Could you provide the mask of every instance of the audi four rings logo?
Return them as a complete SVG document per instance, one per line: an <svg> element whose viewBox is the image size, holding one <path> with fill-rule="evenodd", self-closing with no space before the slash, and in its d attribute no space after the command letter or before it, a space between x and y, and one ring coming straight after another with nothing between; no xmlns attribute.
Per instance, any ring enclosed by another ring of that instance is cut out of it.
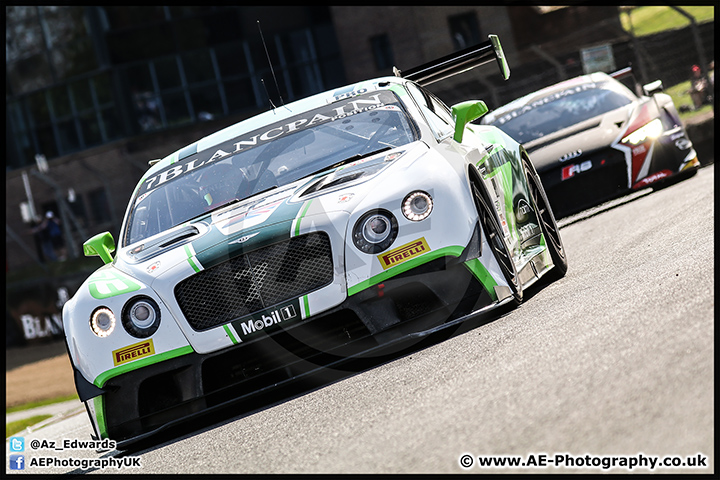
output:
<svg viewBox="0 0 720 480"><path fill-rule="evenodd" d="M559 162L564 162L568 160L576 158L582 155L582 151L583 150L579 149L578 150L566 154L559 158Z"/></svg>

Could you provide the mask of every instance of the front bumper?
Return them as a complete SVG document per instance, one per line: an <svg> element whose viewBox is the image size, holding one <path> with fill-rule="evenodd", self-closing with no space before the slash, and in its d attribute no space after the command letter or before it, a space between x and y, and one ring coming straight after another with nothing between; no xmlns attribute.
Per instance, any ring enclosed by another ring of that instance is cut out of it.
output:
<svg viewBox="0 0 720 480"><path fill-rule="evenodd" d="M269 335L215 352L205 354L191 353L110 378L102 387L105 392L99 401L100 435L117 440L122 447L174 424L288 384L310 374L330 368L350 359L371 355L379 350L456 324L473 315L499 305L457 257L441 257L348 297L341 305L298 324L278 329Z"/></svg>
<svg viewBox="0 0 720 480"><path fill-rule="evenodd" d="M645 169L637 167L645 175L641 178L632 178L633 164L642 165L645 160L637 161L631 159L632 151L630 147L609 147L588 153L571 162L556 164L539 172L543 185L556 218L564 217L629 193L633 191L673 177L683 178L686 170L696 170L700 165L693 147L681 151L675 143L656 141L653 146L653 152Z"/></svg>
<svg viewBox="0 0 720 480"><path fill-rule="evenodd" d="M550 204L557 219L561 218L598 204L624 193L628 190L628 183L627 164L624 153L612 148L607 148L585 155L579 160L574 162L557 164L553 167L539 172L544 187Z"/></svg>

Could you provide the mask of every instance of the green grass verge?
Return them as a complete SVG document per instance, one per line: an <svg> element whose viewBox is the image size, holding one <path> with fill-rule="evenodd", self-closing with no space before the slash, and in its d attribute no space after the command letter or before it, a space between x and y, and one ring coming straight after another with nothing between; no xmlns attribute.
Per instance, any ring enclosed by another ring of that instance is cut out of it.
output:
<svg viewBox="0 0 720 480"><path fill-rule="evenodd" d="M43 421L53 416L51 415L38 415L29 418L17 421L11 422L6 424L6 438L7 438L17 433L22 431L28 427L34 425Z"/></svg>
<svg viewBox="0 0 720 480"><path fill-rule="evenodd" d="M710 105L705 105L697 110L692 110L693 106L693 102L688 92L690 88L690 80L665 88L663 92L671 96L675 105L678 110L681 119L684 123L689 119L711 111L713 107ZM690 107L691 111L681 111L681 106L684 105Z"/></svg>
<svg viewBox="0 0 720 480"><path fill-rule="evenodd" d="M79 399L78 394L70 395L48 399L16 406L6 408L6 414L18 411L21 411L38 407L67 401L75 399Z"/></svg>
<svg viewBox="0 0 720 480"><path fill-rule="evenodd" d="M630 33L632 24L632 30L636 36L644 36L664 31L687 27L690 23L689 19L677 11L668 6L641 6L637 7L622 7L620 17L623 28ZM712 110L711 105L704 106L697 110L692 109L693 103L688 91L690 87L690 80L671 86L665 85L664 92L672 97L675 105L678 109L680 117L683 122ZM714 22L714 6L679 6L686 12L694 17L697 23ZM680 111L680 107L684 105L690 107L690 111Z"/></svg>
<svg viewBox="0 0 720 480"><path fill-rule="evenodd" d="M628 18L628 13L624 12L619 15L624 29L629 32L634 32L635 36L641 36L653 34L663 31L686 27L690 24L690 20L680 13L668 6L643 6L639 7L633 7L629 10L630 18ZM686 12L694 17L697 23L703 23L709 21L714 21L714 6L679 6ZM632 24L632 31L630 27Z"/></svg>

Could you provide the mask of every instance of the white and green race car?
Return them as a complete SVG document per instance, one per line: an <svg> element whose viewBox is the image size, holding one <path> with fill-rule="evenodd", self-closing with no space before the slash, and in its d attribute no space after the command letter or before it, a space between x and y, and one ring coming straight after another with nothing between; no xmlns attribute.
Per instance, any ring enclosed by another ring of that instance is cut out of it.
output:
<svg viewBox="0 0 720 480"><path fill-rule="evenodd" d="M408 338L429 334L505 304L518 304L527 288L545 274L565 275L567 265L560 235L541 183L523 147L496 127L469 124L488 111L483 101L468 101L448 108L423 86L496 59L505 78L510 74L497 37L491 36L487 42L411 70L318 94L280 107L226 128L152 163L131 196L117 244L109 232L95 236L84 244L85 255L99 255L106 264L92 274L63 308L63 323L79 396L86 405L97 437L115 439L121 447L180 421L290 382L305 374Z"/></svg>

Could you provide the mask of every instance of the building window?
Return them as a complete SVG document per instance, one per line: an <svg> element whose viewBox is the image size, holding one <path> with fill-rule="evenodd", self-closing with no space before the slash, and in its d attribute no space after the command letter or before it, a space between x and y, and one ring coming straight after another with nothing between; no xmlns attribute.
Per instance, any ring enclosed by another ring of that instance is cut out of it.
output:
<svg viewBox="0 0 720 480"><path fill-rule="evenodd" d="M323 90L323 84L318 66L316 48L312 34L309 29L301 29L276 36L277 53L281 60L281 67L284 71L284 80L287 84L287 88L289 99L304 97Z"/></svg>
<svg viewBox="0 0 720 480"><path fill-rule="evenodd" d="M36 92L26 96L18 101L8 103L12 113L12 124L9 128L15 137L10 143L15 145L16 152L22 160L19 165L32 163L35 153L41 153L50 158L70 153L118 138L121 134L117 121L113 99L109 94L108 78L106 73L68 83L59 84L54 87Z"/></svg>
<svg viewBox="0 0 720 480"><path fill-rule="evenodd" d="M480 30L476 14L473 12L448 17L450 32L455 50L460 50L477 44L481 42L480 34Z"/></svg>
<svg viewBox="0 0 720 480"><path fill-rule="evenodd" d="M32 6L8 6L6 10L6 70L8 74L7 91L16 95L29 92L46 87L58 81L95 70L98 66L93 50L93 46L84 22L84 7Z"/></svg>
<svg viewBox="0 0 720 480"><path fill-rule="evenodd" d="M271 73L265 46L257 38L257 30L244 31L244 16L249 10L243 7L122 7L8 6L6 11L6 113L8 138L6 168L16 168L34 164L34 154L42 153L49 159L106 143L123 136L155 131L221 117L267 106L270 102L260 79L265 83L273 100L280 99L274 82L282 92L283 101L292 101L344 83L343 66L332 24L314 10L311 19L297 19L298 26L310 21L310 26L291 30L280 28L266 38L276 80ZM381 66L392 67L392 54L386 37L380 42ZM329 9L321 6L320 13L329 17Z"/></svg>
<svg viewBox="0 0 720 480"><path fill-rule="evenodd" d="M392 50L388 35L386 34L370 37L371 46L374 57L377 70L383 70L391 68L394 66L394 59Z"/></svg>

